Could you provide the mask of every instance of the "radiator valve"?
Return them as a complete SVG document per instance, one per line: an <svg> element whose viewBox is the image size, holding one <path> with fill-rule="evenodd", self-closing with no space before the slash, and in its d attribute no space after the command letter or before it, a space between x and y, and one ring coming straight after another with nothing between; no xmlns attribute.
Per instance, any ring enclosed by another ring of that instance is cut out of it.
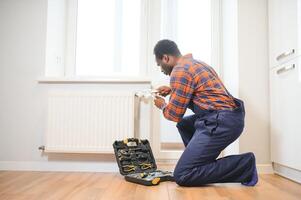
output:
<svg viewBox="0 0 301 200"><path fill-rule="evenodd" d="M146 98L150 98L150 97L154 98L158 95L159 91L155 89L145 89L147 90L142 90L135 93L135 97L136 96L140 98L141 97Z"/></svg>
<svg viewBox="0 0 301 200"><path fill-rule="evenodd" d="M45 150L45 146L42 146L38 147L39 150L44 151Z"/></svg>

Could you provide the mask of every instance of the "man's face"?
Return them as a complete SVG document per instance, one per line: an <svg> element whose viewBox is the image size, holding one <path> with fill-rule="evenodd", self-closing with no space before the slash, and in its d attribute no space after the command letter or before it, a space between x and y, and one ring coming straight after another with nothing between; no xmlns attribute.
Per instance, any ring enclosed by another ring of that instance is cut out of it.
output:
<svg viewBox="0 0 301 200"><path fill-rule="evenodd" d="M162 60L158 58L156 58L157 66L160 66L161 68L161 72L162 72L166 75L170 75L172 71L173 67L174 66L170 64L171 62L170 57L166 55L163 55Z"/></svg>

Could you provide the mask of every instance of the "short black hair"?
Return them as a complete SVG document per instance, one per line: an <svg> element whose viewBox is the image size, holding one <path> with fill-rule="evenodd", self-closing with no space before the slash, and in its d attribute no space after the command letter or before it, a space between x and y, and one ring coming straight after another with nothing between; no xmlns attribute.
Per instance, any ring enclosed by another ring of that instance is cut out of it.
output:
<svg viewBox="0 0 301 200"><path fill-rule="evenodd" d="M158 41L154 48L154 53L157 59L162 59L163 55L165 54L175 56L180 56L181 54L178 48L176 43L173 41L167 39L163 39L163 40Z"/></svg>

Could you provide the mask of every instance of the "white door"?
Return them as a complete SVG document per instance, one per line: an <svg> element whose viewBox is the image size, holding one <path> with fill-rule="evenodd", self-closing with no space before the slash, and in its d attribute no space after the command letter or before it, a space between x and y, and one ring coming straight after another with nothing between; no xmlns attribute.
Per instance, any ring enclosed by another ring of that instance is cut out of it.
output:
<svg viewBox="0 0 301 200"><path fill-rule="evenodd" d="M270 43L269 41L270 49L270 67L274 67L300 55L300 36L301 32L300 30L301 14L300 12L301 0L269 0L269 35Z"/></svg>
<svg viewBox="0 0 301 200"><path fill-rule="evenodd" d="M271 155L272 161L295 169L301 170L301 105L301 72L300 68L301 60L301 55L296 59L294 59L278 67L271 69L270 74L271 108Z"/></svg>

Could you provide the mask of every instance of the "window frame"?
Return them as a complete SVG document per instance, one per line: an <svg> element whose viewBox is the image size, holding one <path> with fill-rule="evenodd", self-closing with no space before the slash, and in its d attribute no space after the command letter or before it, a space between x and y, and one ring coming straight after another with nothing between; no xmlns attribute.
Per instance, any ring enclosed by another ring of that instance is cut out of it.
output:
<svg viewBox="0 0 301 200"><path fill-rule="evenodd" d="M211 14L212 25L211 30L212 34L211 39L212 37L211 60L212 65L217 72L219 74L222 68L221 63L222 63L221 59L222 41L222 28L221 24L222 20L221 19L222 13L221 4L221 0L213 0L211 1L212 7L212 16ZM162 133L160 127L160 120L153 120L153 124L154 129L151 131L153 135L152 136L152 144L154 153L159 160L163 160L168 159L170 160L179 159L183 152L183 150L170 150L162 149L161 146L161 141L162 143L161 137ZM155 119L162 117L162 116L159 110L154 108L153 111L153 115L156 116Z"/></svg>
<svg viewBox="0 0 301 200"><path fill-rule="evenodd" d="M76 59L76 40L77 18L77 0L48 0L48 7L51 2L59 4L61 12L66 12L59 15L61 16L55 18L64 21L65 28L60 27L59 30L62 32L60 37L63 38L62 44L59 45L56 57L50 56L51 52L48 48L49 43L55 40L51 35L54 31L49 24L49 20L53 20L53 11L48 9L47 31L45 77L57 77L62 78L66 77L69 79L73 77L78 79L83 77L76 75L76 67L75 63ZM160 39L161 25L161 0L141 0L142 11L141 22L141 38L140 49L143 50L140 61L139 78L144 78L148 80L156 74L154 65L153 48L154 44ZM220 71L221 55L220 50L222 49L220 40L221 36L221 4L220 0L212 0L212 57L212 67L213 65L218 73ZM108 77L110 76L84 76L85 80L90 79L124 79L137 78L137 76L121 76L123 77L115 76ZM55 62L57 66L53 66ZM51 63L48 61L52 59Z"/></svg>

